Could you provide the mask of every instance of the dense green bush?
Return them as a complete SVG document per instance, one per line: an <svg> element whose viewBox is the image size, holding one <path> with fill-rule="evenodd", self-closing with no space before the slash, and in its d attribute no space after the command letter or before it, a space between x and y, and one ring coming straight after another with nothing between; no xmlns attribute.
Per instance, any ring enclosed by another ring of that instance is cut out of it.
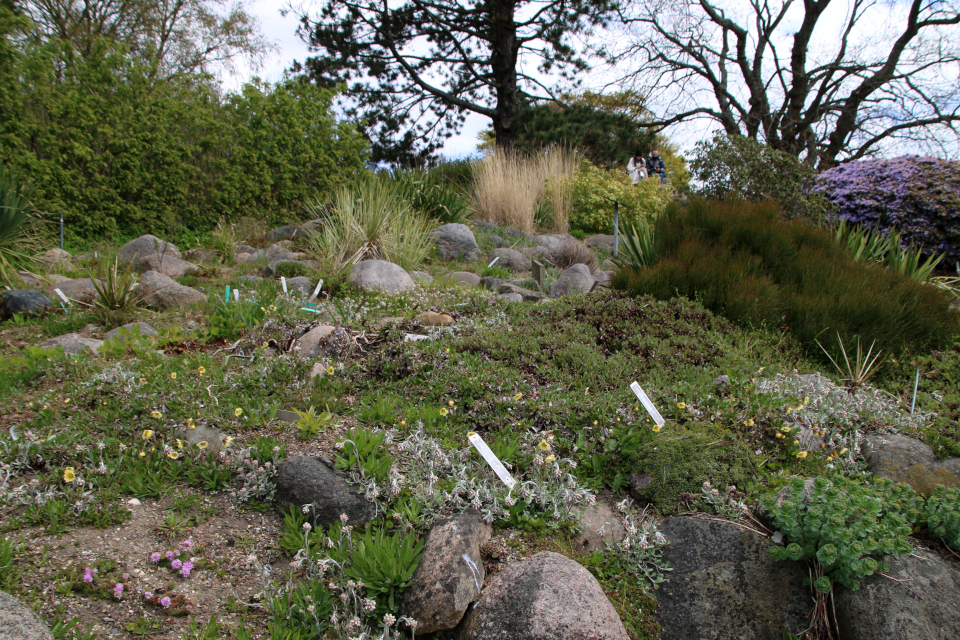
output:
<svg viewBox="0 0 960 640"><path fill-rule="evenodd" d="M56 211L62 207L69 237L127 236L150 232L171 236L181 227L203 230L211 229L222 216L232 220L244 215L274 221L299 214L302 202L362 173L366 144L352 126L336 122L331 113L332 94L307 83L287 82L275 86L247 84L240 93L221 98L211 79L193 76L159 81L145 65L119 45L101 39L87 56L79 57L65 45L55 41L41 43L29 37L30 29L0 8L0 96L0 153L36 185L35 204L39 210Z"/></svg>
<svg viewBox="0 0 960 640"><path fill-rule="evenodd" d="M696 194L705 197L722 199L733 193L753 202L772 200L779 204L784 216L791 219L798 218L820 222L832 208L831 203L820 193L812 190L816 183L816 173L812 166L802 162L795 156L779 151L750 138L718 134L711 140L702 141L697 144L690 166L695 179L702 184Z"/></svg>
<svg viewBox="0 0 960 640"><path fill-rule="evenodd" d="M586 160L574 177L572 193L573 203L569 221L571 228L590 233L613 233L613 204L602 196L624 203L627 207L620 207L620 229L625 229L631 224L635 224L639 219L656 217L673 196L672 188L661 188L659 180L643 180L634 187L628 175L620 171L600 169Z"/></svg>
<svg viewBox="0 0 960 640"><path fill-rule="evenodd" d="M830 233L799 221L783 221L774 204L751 204L737 198L721 202L696 199L688 208L671 205L657 223L655 245L659 260L652 268L620 270L612 284L636 295L649 294L664 300L680 295L699 300L706 307L742 325L787 327L812 355L823 357L815 342L823 335L839 335L844 344L855 345L859 337L865 348L873 342L886 353L921 352L949 344L960 328L956 315L949 311L950 299L939 290L881 266L856 261L844 247L836 243ZM833 339L824 343L835 350ZM835 351L832 355L839 360L843 355Z"/></svg>

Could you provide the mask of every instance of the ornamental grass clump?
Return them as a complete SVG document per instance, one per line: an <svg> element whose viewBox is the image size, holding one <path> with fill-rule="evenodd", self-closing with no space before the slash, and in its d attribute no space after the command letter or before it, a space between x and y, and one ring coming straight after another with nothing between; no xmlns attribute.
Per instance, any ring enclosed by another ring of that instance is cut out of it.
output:
<svg viewBox="0 0 960 640"><path fill-rule="evenodd" d="M881 266L859 262L826 231L799 221L784 221L773 203L755 204L733 198L722 202L698 199L685 208L672 203L657 222L655 237L656 264L645 268L624 268L613 278L613 286L636 295L648 294L665 301L678 295L697 300L707 308L744 326L786 327L812 356L827 360L816 342L825 333L838 335L843 344L872 344L885 354L920 353L950 344L960 329L956 315L949 310L951 298L939 290ZM823 345L834 360L843 360L836 341Z"/></svg>

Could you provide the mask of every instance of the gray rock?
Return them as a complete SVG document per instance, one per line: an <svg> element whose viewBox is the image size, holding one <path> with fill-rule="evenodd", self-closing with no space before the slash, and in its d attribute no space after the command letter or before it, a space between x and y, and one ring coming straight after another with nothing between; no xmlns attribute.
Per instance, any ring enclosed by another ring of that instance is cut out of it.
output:
<svg viewBox="0 0 960 640"><path fill-rule="evenodd" d="M349 278L350 282L359 288L377 290L389 294L393 294L414 289L415 283L403 268L396 264L380 260L367 260L358 263L352 268Z"/></svg>
<svg viewBox="0 0 960 640"><path fill-rule="evenodd" d="M305 297L312 294L314 285L310 278L302 276L286 279L288 290L288 292L298 291L300 293Z"/></svg>
<svg viewBox="0 0 960 640"><path fill-rule="evenodd" d="M591 289L595 281L594 277L587 266L582 264L576 264L563 271L559 277L549 286L549 295L552 297L588 293Z"/></svg>
<svg viewBox="0 0 960 640"><path fill-rule="evenodd" d="M172 278L180 278L192 272L199 270L199 266L175 256L151 254L138 259L135 264L137 270L141 272L148 271L154 271L163 274Z"/></svg>
<svg viewBox="0 0 960 640"><path fill-rule="evenodd" d="M580 517L580 522L582 529L580 535L573 540L576 548L585 554L589 554L596 550L607 550L608 544L612 546L623 539L626 532L620 517L605 503L599 501L588 507Z"/></svg>
<svg viewBox="0 0 960 640"><path fill-rule="evenodd" d="M889 577L875 575L864 578L858 590L837 589L835 593L837 621L843 640L911 640L915 639L952 640L960 637L960 566L956 561L922 549L916 549L910 556L886 558L890 566Z"/></svg>
<svg viewBox="0 0 960 640"><path fill-rule="evenodd" d="M552 552L541 552L530 558L510 564L492 578L475 606L469 609L457 631L457 639L464 640L625 640L629 637L616 611L593 576L577 562Z"/></svg>
<svg viewBox="0 0 960 640"><path fill-rule="evenodd" d="M199 248L195 248L189 250L184 253L184 258L190 262L195 263L214 263L219 260L220 256L217 252L212 250Z"/></svg>
<svg viewBox="0 0 960 640"><path fill-rule="evenodd" d="M72 255L68 252L58 248L54 248L48 250L40 255L36 256L36 261L48 269L52 269L61 266L66 267L70 267Z"/></svg>
<svg viewBox="0 0 960 640"><path fill-rule="evenodd" d="M869 470L876 475L888 478L896 482L906 483L919 493L928 496L932 494L938 484L949 488L960 487L960 458L950 458L938 461L931 447L913 438L898 434L880 434L866 437L863 452Z"/></svg>
<svg viewBox="0 0 960 640"><path fill-rule="evenodd" d="M588 247L595 249L601 249L609 251L613 250L614 236L610 234L599 234L597 235L590 236L584 239L584 244Z"/></svg>
<svg viewBox="0 0 960 640"><path fill-rule="evenodd" d="M455 223L442 225L430 233L435 240L440 258L447 260L456 260L471 261L479 259L482 255L473 233L467 225Z"/></svg>
<svg viewBox="0 0 960 640"><path fill-rule="evenodd" d="M199 450L205 451L207 455L217 457L225 447L224 441L228 437L227 434L218 428L207 425L200 424L191 429L186 426L182 426L178 428L178 437L182 439Z"/></svg>
<svg viewBox="0 0 960 640"><path fill-rule="evenodd" d="M502 230L503 235L509 238L524 238L525 236L524 232L512 227L507 227Z"/></svg>
<svg viewBox="0 0 960 640"><path fill-rule="evenodd" d="M490 276L486 276L481 278L480 279L479 286L492 291L497 291L501 285L507 281L503 279Z"/></svg>
<svg viewBox="0 0 960 640"><path fill-rule="evenodd" d="M452 283L457 283L472 287L480 286L481 282L480 276L470 272L458 271L456 272L452 272L443 277L445 282Z"/></svg>
<svg viewBox="0 0 960 640"><path fill-rule="evenodd" d="M717 388L722 389L731 384L731 380L728 376L724 374L715 378L712 384Z"/></svg>
<svg viewBox="0 0 960 640"><path fill-rule="evenodd" d="M595 279L595 287L609 287L611 280L613 276L613 272L609 272L601 270L599 270L592 273Z"/></svg>
<svg viewBox="0 0 960 640"><path fill-rule="evenodd" d="M121 246L117 253L119 260L124 263L136 263L143 258L153 255L158 256L167 256L177 258L182 258L181 254L178 248L171 243L166 242L155 236L147 234L135 239Z"/></svg>
<svg viewBox="0 0 960 640"><path fill-rule="evenodd" d="M279 511L286 512L291 505L298 509L307 503L312 505L311 513L315 525L327 526L339 520L341 514L347 515L349 524L360 527L375 517L375 509L373 504L367 501L352 487L345 480L343 474L326 465L321 459L307 456L297 456L286 459L278 468L278 473L274 480L277 486L274 504Z"/></svg>
<svg viewBox="0 0 960 640"><path fill-rule="evenodd" d="M416 630L418 635L454 628L461 620L468 606L479 598L485 579L485 573L479 547L491 537L491 527L484 523L480 515L474 512L460 514L438 520L427 535L424 544L422 558L403 597L401 608L402 615L411 617L419 622Z"/></svg>
<svg viewBox="0 0 960 640"><path fill-rule="evenodd" d="M25 271L18 271L17 275L20 281L29 288L39 288L47 284L47 282L45 282L33 274ZM48 276L46 280L50 281L50 276ZM64 279L70 279L60 276L58 276Z"/></svg>
<svg viewBox="0 0 960 640"><path fill-rule="evenodd" d="M615 272L619 267L612 259L608 258L601 263L601 268L611 272Z"/></svg>
<svg viewBox="0 0 960 640"><path fill-rule="evenodd" d="M657 591L658 606L656 614L660 622L662 640L689 640L731 638L746 640L780 638L785 630L798 633L807 627L812 603L808 587L802 585L808 569L801 563L774 561L769 555L772 544L768 538L742 529L733 524L686 517L672 517L661 523L660 530L670 543L664 550L663 560L670 563L672 570Z"/></svg>
<svg viewBox="0 0 960 640"><path fill-rule="evenodd" d="M298 261L302 256L302 254L291 251L287 248L279 244L272 244L265 249L262 256L270 263L288 261Z"/></svg>
<svg viewBox="0 0 960 640"><path fill-rule="evenodd" d="M541 235L536 237L535 241L537 245L544 247L549 251L554 251L560 248L567 243L580 243L577 239L568 234L554 234L552 235Z"/></svg>
<svg viewBox="0 0 960 640"><path fill-rule="evenodd" d="M244 275L237 278L238 282L244 282L253 284L264 281L264 277L254 275Z"/></svg>
<svg viewBox="0 0 960 640"><path fill-rule="evenodd" d="M488 236L488 241L498 248L503 246L505 240L499 236L495 235Z"/></svg>
<svg viewBox="0 0 960 640"><path fill-rule="evenodd" d="M7 319L12 318L14 314L32 315L40 312L47 307L53 305L50 299L41 292L31 289L19 289L0 293L0 318Z"/></svg>
<svg viewBox="0 0 960 640"><path fill-rule="evenodd" d="M44 621L29 608L7 593L0 591L0 640L52 640L53 636Z"/></svg>
<svg viewBox="0 0 960 640"><path fill-rule="evenodd" d="M249 253L253 254L257 253L258 249L249 245L241 244L237 243L234 247L234 254L245 253Z"/></svg>
<svg viewBox="0 0 960 640"><path fill-rule="evenodd" d="M165 275L152 271L146 271L141 276L140 283L136 290L138 295L142 296L144 302L148 307L161 310L186 306L205 302L207 298L204 294L190 287L181 285Z"/></svg>
<svg viewBox="0 0 960 640"><path fill-rule="evenodd" d="M78 333L69 333L45 341L37 345L41 348L49 349L60 348L69 354L75 355L87 350L95 354L103 344L103 341L85 337Z"/></svg>
<svg viewBox="0 0 960 640"><path fill-rule="evenodd" d="M641 504L645 505L653 502L656 497L657 486L653 477L648 474L632 473L630 477L629 491L630 496Z"/></svg>
<svg viewBox="0 0 960 640"><path fill-rule="evenodd" d="M304 222L300 226L303 233L318 233L322 229L323 223L322 219L318 218Z"/></svg>
<svg viewBox="0 0 960 640"><path fill-rule="evenodd" d="M520 303L524 301L524 298L520 294L516 293L508 293L504 294L498 294L498 297L502 300L509 303Z"/></svg>
<svg viewBox="0 0 960 640"><path fill-rule="evenodd" d="M124 342L128 336L132 336L139 331L139 335L155 337L159 334L153 327L146 323L142 322L133 322L113 329L104 336L104 340L108 340L116 338Z"/></svg>
<svg viewBox="0 0 960 640"><path fill-rule="evenodd" d="M84 304L88 304L99 297L99 295L94 285L94 281L88 277L83 279L65 280L53 285L47 289L45 293L50 300L61 301L60 297L56 293L55 289L59 289L69 300ZM98 280L96 282L102 286L102 281Z"/></svg>
<svg viewBox="0 0 960 640"><path fill-rule="evenodd" d="M269 263L263 268L262 272L265 277L277 277L278 269L279 266L285 264L297 264L309 269L316 270L319 266L319 262L308 260L280 260L278 261Z"/></svg>
<svg viewBox="0 0 960 640"><path fill-rule="evenodd" d="M288 239L303 235L303 231L298 225L286 225L268 231L265 235L266 239L272 242Z"/></svg>
<svg viewBox="0 0 960 640"><path fill-rule="evenodd" d="M546 297L542 292L526 289L505 281L497 289L498 293L502 295L520 295L523 300L538 302Z"/></svg>
<svg viewBox="0 0 960 640"><path fill-rule="evenodd" d="M522 272L531 270L531 262L529 258L518 251L507 248L498 248L491 252L488 259L488 263L497 258L496 266L500 266L515 272Z"/></svg>
<svg viewBox="0 0 960 640"><path fill-rule="evenodd" d="M542 246L535 246L533 247L525 247L520 249L520 252L526 256L532 259L546 260L549 261L550 257L550 250Z"/></svg>
<svg viewBox="0 0 960 640"><path fill-rule="evenodd" d="M469 223L470 227L479 228L489 232L495 231L499 229L499 228L496 224L485 221L479 220L474 220Z"/></svg>
<svg viewBox="0 0 960 640"><path fill-rule="evenodd" d="M415 283L423 285L432 283L434 279L431 275L425 272L421 271L414 271L409 274Z"/></svg>
<svg viewBox="0 0 960 640"><path fill-rule="evenodd" d="M264 254L263 250L258 250L254 252L245 252L235 253L234 258L234 262L237 264L248 264L257 262L264 259Z"/></svg>
<svg viewBox="0 0 960 640"><path fill-rule="evenodd" d="M328 354L324 348L326 339L333 333L336 327L331 325L321 324L311 329L298 339L300 349L299 355L312 358Z"/></svg>

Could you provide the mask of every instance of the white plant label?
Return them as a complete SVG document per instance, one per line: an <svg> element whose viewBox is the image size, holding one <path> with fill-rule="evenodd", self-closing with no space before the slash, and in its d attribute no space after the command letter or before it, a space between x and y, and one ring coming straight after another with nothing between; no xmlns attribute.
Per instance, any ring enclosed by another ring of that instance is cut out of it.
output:
<svg viewBox="0 0 960 640"><path fill-rule="evenodd" d="M287 283L285 277L281 276L280 280L281 282L282 289L284 294L288 293Z"/></svg>
<svg viewBox="0 0 960 640"><path fill-rule="evenodd" d="M661 415L647 395L635 380L630 386L631 389L635 394L658 426L664 426L665 421Z"/></svg>
<svg viewBox="0 0 960 640"><path fill-rule="evenodd" d="M488 268L492 267L493 266L499 261L500 257L498 256L497 256L488 264Z"/></svg>
<svg viewBox="0 0 960 640"><path fill-rule="evenodd" d="M240 299L239 290L235 289L233 291L235 302L239 303Z"/></svg>
<svg viewBox="0 0 960 640"><path fill-rule="evenodd" d="M315 299L318 295L322 287L324 281L321 279L316 286L312 294L309 299Z"/></svg>
<svg viewBox="0 0 960 640"><path fill-rule="evenodd" d="M63 301L65 303L69 304L70 301L65 295L59 288L55 288L54 290Z"/></svg>
<svg viewBox="0 0 960 640"><path fill-rule="evenodd" d="M512 476L507 470L503 464L478 434L473 433L468 436L470 442L487 462L498 476L511 491L516 484L516 480Z"/></svg>

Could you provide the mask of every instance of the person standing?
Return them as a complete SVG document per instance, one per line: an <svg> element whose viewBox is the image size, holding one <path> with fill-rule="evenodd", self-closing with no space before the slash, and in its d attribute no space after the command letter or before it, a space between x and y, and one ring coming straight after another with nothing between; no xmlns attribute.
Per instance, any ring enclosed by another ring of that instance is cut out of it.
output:
<svg viewBox="0 0 960 640"><path fill-rule="evenodd" d="M641 151L638 148L628 162L627 167L627 173L631 176L633 185L637 185L641 179L643 179L647 177L643 155Z"/></svg>
<svg viewBox="0 0 960 640"><path fill-rule="evenodd" d="M649 176L659 175L661 182L664 182L666 167L663 159L659 154L658 149L652 149L649 156L646 160L646 171Z"/></svg>

